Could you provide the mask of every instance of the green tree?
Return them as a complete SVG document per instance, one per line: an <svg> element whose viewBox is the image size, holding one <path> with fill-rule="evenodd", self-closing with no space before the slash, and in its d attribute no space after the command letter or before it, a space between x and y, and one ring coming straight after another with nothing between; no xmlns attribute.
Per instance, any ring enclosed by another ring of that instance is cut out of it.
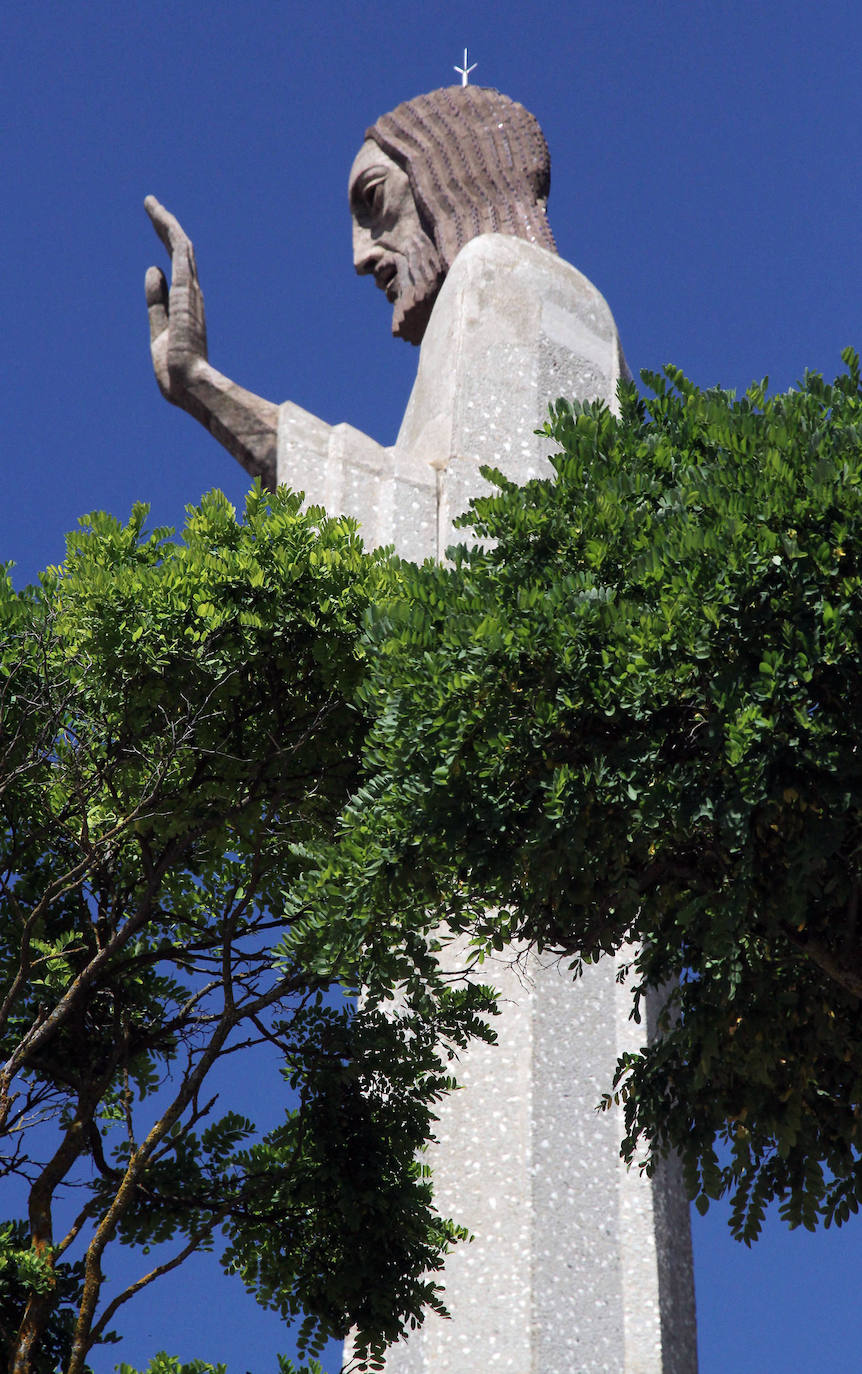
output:
<svg viewBox="0 0 862 1374"><path fill-rule="evenodd" d="M557 403L548 427L555 476L517 488L492 472L496 487L463 520L484 543L420 568L363 551L351 522L301 510L295 495L251 493L243 522L217 494L190 513L183 543L96 515L70 541L67 561L24 594L0 580L0 913L2 1170L27 1186L26 1212L0 1229L0 1325L16 1374L79 1373L126 1300L221 1234L224 1266L288 1320L304 1312L306 1348L357 1327L360 1365L378 1368L386 1345L441 1302L436 1277L459 1229L434 1211L429 1172L420 1160L455 1050L490 1033L491 991L440 975L435 956L447 935L472 932L476 958L514 938L565 952L574 970L633 941L629 978L636 1017L647 993L665 992L660 1037L621 1061L607 1097L625 1103L625 1155L679 1150L697 1205L730 1193L735 1234L752 1240L772 1199L791 1225L844 1222L862 1198L862 1075L859 797L862 417L858 358L847 353L848 374L777 397L698 390L673 368L653 377L650 401L624 387L619 412ZM230 1109L218 1116L207 1076L227 1055L274 1051L297 1104L266 1132ZM120 1293L105 1284L100 1260L110 1243L174 1249ZM182 1366L162 1353L152 1371Z"/></svg>
<svg viewBox="0 0 862 1374"><path fill-rule="evenodd" d="M359 1328L359 1355L376 1367L385 1344L440 1302L435 1276L457 1229L433 1210L428 1172L416 1155L431 1133L433 1104L449 1085L442 1043L463 1041L461 998L426 996L419 1015L408 994L426 985L390 928L376 933L367 912L326 921L324 852L355 783L369 717L357 694L366 674L362 617L398 571L381 553L365 554L351 522L300 510L299 497L256 489L241 521L218 492L190 511L182 543L144 531L145 507L125 527L107 515L89 516L70 540L66 562L22 594L0 579L0 1172L18 1181L25 1205L0 1231L0 1327L14 1374L78 1374L133 1295L223 1235L223 1263L264 1303L290 1319L305 1311L304 1340L312 1356L325 1338ZM219 1100L210 1078L225 1059L260 1052L273 1059L272 1097L286 1106L280 1124L266 1132ZM160 1252L157 1264L142 1258L140 1277L119 1291L105 1280L102 1259L113 1243ZM374 991L407 978L399 1008L383 1016ZM371 989L361 1009L335 990Z"/></svg>
<svg viewBox="0 0 862 1374"><path fill-rule="evenodd" d="M862 864L862 405L858 358L847 351L848 372L830 385L808 374L799 389L767 399L765 382L738 399L723 390L698 390L676 368L648 377L651 399L623 387L618 418L599 405L556 404L547 431L555 475L518 488L493 471L494 494L475 501L463 522L484 544L453 550L451 565L408 570L378 625L374 675L365 695L380 713L367 747L376 789L353 810L354 834L388 863L376 901L419 908L442 887L483 902L494 915L474 922L477 947L515 937L568 954L575 969L632 941L638 946L628 974L636 1017L647 991L668 988L661 1035L640 1054L625 1056L607 1096L625 1103L625 1156L646 1150L649 1170L667 1149L680 1151L691 1195L704 1211L713 1197L732 1196L734 1234L752 1240L772 1199L790 1226L845 1221L862 1199L862 929L858 920Z"/></svg>

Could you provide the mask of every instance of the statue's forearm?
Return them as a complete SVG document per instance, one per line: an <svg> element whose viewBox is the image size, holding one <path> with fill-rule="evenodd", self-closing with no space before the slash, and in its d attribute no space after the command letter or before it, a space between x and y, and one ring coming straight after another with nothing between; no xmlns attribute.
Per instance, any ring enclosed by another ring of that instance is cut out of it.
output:
<svg viewBox="0 0 862 1374"><path fill-rule="evenodd" d="M176 403L197 419L241 464L252 477L260 477L264 488L275 491L276 481L278 406L239 386L217 371L208 363L199 361L183 387L181 398Z"/></svg>

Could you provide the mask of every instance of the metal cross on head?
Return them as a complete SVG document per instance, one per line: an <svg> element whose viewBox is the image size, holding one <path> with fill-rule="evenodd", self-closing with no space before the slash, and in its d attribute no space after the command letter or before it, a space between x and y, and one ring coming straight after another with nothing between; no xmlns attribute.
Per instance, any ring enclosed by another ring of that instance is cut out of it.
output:
<svg viewBox="0 0 862 1374"><path fill-rule="evenodd" d="M454 66L454 70L461 75L461 86L466 87L469 83L469 74L475 69L478 64L474 63L468 67L468 49L464 48L463 67Z"/></svg>

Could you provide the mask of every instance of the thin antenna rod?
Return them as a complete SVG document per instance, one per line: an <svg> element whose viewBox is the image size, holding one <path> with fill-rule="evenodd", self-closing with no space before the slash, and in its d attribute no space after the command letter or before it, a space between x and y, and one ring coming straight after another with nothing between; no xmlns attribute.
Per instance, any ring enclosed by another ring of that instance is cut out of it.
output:
<svg viewBox="0 0 862 1374"><path fill-rule="evenodd" d="M466 87L469 83L469 74L475 69L478 64L474 63L468 67L468 50L465 46L463 58L463 67L454 66L454 70L461 75L461 83L462 87Z"/></svg>

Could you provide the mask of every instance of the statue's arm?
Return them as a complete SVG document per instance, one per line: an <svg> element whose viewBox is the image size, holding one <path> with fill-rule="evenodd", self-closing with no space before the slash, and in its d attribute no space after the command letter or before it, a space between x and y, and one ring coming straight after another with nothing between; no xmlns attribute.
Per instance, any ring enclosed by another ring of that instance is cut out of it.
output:
<svg viewBox="0 0 862 1374"><path fill-rule="evenodd" d="M193 246L177 220L151 195L144 203L154 226L171 256L172 269L170 290L162 270L152 266L146 273L146 290L153 364L158 385L165 398L194 416L254 477L259 476L267 489L276 489L278 406L236 384L212 367L208 360L203 296L198 279Z"/></svg>

